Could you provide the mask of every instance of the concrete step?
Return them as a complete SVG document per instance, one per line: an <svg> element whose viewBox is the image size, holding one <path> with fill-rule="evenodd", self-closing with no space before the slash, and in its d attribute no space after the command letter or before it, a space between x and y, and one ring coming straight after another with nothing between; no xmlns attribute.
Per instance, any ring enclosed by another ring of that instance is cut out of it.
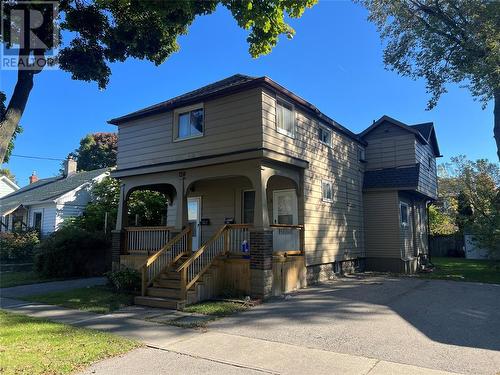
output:
<svg viewBox="0 0 500 375"><path fill-rule="evenodd" d="M153 282L153 286L159 288L167 288L178 289L180 286L180 281L177 279L164 279L160 278Z"/></svg>
<svg viewBox="0 0 500 375"><path fill-rule="evenodd" d="M153 307L163 308L168 309L173 309L175 310L181 308L184 304L183 302L174 299L154 297L144 296L136 296L134 299L134 303L138 305Z"/></svg>
<svg viewBox="0 0 500 375"><path fill-rule="evenodd" d="M165 288L149 287L146 292L147 296L156 297L169 298L178 299L180 295L180 290L178 287L177 289Z"/></svg>

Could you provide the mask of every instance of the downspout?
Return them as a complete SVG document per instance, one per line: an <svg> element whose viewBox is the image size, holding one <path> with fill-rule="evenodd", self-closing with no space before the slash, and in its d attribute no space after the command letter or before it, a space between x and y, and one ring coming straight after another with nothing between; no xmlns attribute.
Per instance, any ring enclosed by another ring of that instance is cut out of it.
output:
<svg viewBox="0 0 500 375"><path fill-rule="evenodd" d="M430 224L429 209L430 201L426 201L426 215L427 235L427 242L428 258L428 262L431 267L435 267L434 266L431 261L431 252L430 241L431 237L430 230Z"/></svg>

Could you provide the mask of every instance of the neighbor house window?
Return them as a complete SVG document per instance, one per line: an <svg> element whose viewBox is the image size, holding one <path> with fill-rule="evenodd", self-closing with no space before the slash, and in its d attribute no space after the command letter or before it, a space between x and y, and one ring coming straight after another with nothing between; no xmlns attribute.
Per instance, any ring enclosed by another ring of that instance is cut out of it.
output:
<svg viewBox="0 0 500 375"><path fill-rule="evenodd" d="M195 106L186 108L182 108L174 112L174 136L176 140L180 140L185 139L202 136L204 132L204 108L199 106Z"/></svg>
<svg viewBox="0 0 500 375"><path fill-rule="evenodd" d="M401 223L403 226L407 226L409 223L409 207L407 203L401 202L400 203L400 215Z"/></svg>
<svg viewBox="0 0 500 375"><path fill-rule="evenodd" d="M245 191L243 192L243 196L242 219L242 223L247 224L253 224L254 220L254 216L255 196L255 191L252 191L248 190L250 191Z"/></svg>
<svg viewBox="0 0 500 375"><path fill-rule="evenodd" d="M322 183L322 200L326 202L333 202L333 182L323 180Z"/></svg>
<svg viewBox="0 0 500 375"><path fill-rule="evenodd" d="M295 130L295 125L294 112L293 105L282 100L278 99L276 105L276 113L277 131L279 132L293 137Z"/></svg>
<svg viewBox="0 0 500 375"><path fill-rule="evenodd" d="M332 133L331 130L327 129L327 128L320 125L318 128L318 134L320 142L321 142L329 146L331 146L332 137Z"/></svg>
<svg viewBox="0 0 500 375"><path fill-rule="evenodd" d="M42 222L42 213L40 212L36 212L34 213L33 224L33 228L39 232L39 233L41 232Z"/></svg>

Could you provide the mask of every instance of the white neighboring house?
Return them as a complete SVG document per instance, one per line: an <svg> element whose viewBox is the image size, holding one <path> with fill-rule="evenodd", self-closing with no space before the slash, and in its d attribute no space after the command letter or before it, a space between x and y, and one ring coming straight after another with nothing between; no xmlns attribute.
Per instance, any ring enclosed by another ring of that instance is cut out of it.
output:
<svg viewBox="0 0 500 375"><path fill-rule="evenodd" d="M66 219L81 215L85 207L91 198L90 190L94 184L109 175L109 168L83 172L76 172L76 162L72 159L68 159L65 164L65 169L62 176L43 179L39 179L33 174L30 178L30 184L18 190L0 198L0 231L5 232L24 230L30 228L37 229L41 235L45 236L57 230Z"/></svg>
<svg viewBox="0 0 500 375"><path fill-rule="evenodd" d="M7 177L5 176L0 176L0 198L20 189L19 186Z"/></svg>

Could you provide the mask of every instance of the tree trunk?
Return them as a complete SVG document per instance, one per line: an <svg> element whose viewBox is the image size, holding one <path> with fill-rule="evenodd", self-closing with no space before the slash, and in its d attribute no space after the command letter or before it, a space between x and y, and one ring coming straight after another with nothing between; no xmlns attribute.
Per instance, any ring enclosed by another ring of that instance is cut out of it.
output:
<svg viewBox="0 0 500 375"><path fill-rule="evenodd" d="M18 71L18 79L12 96L7 107L3 121L0 122L0 165L4 161L8 146L23 114L29 95L33 87L33 77L35 73L33 71L23 70Z"/></svg>
<svg viewBox="0 0 500 375"><path fill-rule="evenodd" d="M496 141L497 149L497 154L500 162L500 88L495 90L494 95L494 137Z"/></svg>

